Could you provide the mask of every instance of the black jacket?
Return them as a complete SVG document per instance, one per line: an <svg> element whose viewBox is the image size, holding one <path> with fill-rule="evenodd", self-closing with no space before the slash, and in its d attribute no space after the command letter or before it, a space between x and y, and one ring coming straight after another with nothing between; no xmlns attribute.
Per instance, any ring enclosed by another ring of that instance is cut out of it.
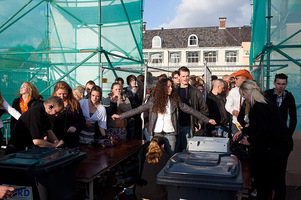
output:
<svg viewBox="0 0 301 200"><path fill-rule="evenodd" d="M296 107L295 100L291 92L288 92L286 89L286 95L280 107L279 108L281 115L282 118L286 125L287 123L288 117L288 115L290 119L289 120L288 132L292 135L294 132L296 127L297 121ZM265 93L266 98L270 99L271 100L275 103L276 103L277 94L274 94L274 89L268 89L270 90L266 90Z"/></svg>
<svg viewBox="0 0 301 200"><path fill-rule="evenodd" d="M293 147L293 141L291 135L287 134L288 129L285 124L281 118L281 115L275 103L268 100L267 104L257 102L250 108L249 115L249 126L242 129L242 133L249 135L248 140L253 147L260 149L265 149L269 148L284 151L291 151Z"/></svg>

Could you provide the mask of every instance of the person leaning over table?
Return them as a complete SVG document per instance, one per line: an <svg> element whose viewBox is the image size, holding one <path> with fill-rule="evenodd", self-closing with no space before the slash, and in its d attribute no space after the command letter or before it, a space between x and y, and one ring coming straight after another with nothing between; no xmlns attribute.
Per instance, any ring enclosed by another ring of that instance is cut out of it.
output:
<svg viewBox="0 0 301 200"><path fill-rule="evenodd" d="M251 171L252 169L257 192L256 200L268 200L273 189L275 191L274 200L284 200L286 196L286 192L285 175L288 156L293 147L293 142L291 136L287 134L288 128L281 118L281 114L277 108L276 104L272 101L270 101L263 96L261 89L255 81L245 80L241 85L239 89L240 94L245 98L246 104L245 112L249 118L249 124L240 131L236 133L233 139L235 141L243 134L245 135L239 143L251 146L250 153Z"/></svg>
<svg viewBox="0 0 301 200"><path fill-rule="evenodd" d="M11 137L8 145L6 149L5 154L9 154L23 150L34 145L41 147L52 147L54 148L60 146L65 143L61 140L58 140L54 133L52 132L50 123L49 116L57 116L63 110L64 106L63 100L60 97L52 96L45 100L45 102L41 102L37 104L31 108L20 117L11 133ZM45 136L47 136L47 140L44 140Z"/></svg>
<svg viewBox="0 0 301 200"><path fill-rule="evenodd" d="M135 109L125 112L119 115L116 114L112 116L112 119L118 118L123 119L143 112L149 110L149 134L154 136L158 135L163 137L165 141L165 150L170 156L174 154L175 147L176 141L176 136L179 130L179 110L183 110L182 111L192 115L195 117L204 121L207 123L216 124L216 122L212 119L210 119L198 111L181 102L180 98L174 90L172 80L163 78L156 85L156 87L152 97L150 97L146 104L144 104Z"/></svg>

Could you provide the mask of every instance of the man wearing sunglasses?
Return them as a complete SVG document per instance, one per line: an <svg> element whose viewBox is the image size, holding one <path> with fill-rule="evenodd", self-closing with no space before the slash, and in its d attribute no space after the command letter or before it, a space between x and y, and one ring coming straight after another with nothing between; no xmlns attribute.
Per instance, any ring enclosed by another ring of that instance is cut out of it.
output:
<svg viewBox="0 0 301 200"><path fill-rule="evenodd" d="M227 97L225 107L228 112L233 116L232 119L231 129L232 131L232 135L236 134L239 130L240 130L241 126L238 121L237 118L238 115L242 104L244 100L244 98L240 95L239 90L239 88L244 81L248 79L251 80L253 80L253 78L249 72L250 71L244 70L240 70L236 72L235 72L230 75L230 77L235 77L235 87L231 89Z"/></svg>
<svg viewBox="0 0 301 200"><path fill-rule="evenodd" d="M61 98L53 96L45 100L45 102L42 102L36 105L31 108L20 117L11 133L11 138L7 147L5 153L6 154L14 153L19 151L24 150L28 147L35 145L41 147L53 147L53 148L61 146L64 142L62 140L58 140L54 133L52 132L50 123L49 116L58 116L61 111L64 109L64 104Z"/></svg>

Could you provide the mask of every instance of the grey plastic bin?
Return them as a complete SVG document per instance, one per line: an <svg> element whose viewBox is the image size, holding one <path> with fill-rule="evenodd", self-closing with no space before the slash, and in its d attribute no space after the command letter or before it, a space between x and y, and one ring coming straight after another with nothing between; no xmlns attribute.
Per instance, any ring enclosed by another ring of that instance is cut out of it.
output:
<svg viewBox="0 0 301 200"><path fill-rule="evenodd" d="M198 199L207 200L217 199L220 200L235 200L236 198L237 191L242 190L243 185L242 174L239 160L234 156L229 154L225 154L205 152L187 152L185 153L178 153L171 157L164 168L160 172L157 176L157 184L165 185L168 193L168 200L196 200Z"/></svg>
<svg viewBox="0 0 301 200"><path fill-rule="evenodd" d="M76 192L76 169L79 163L86 157L85 153L80 152L77 150L42 148L37 147L29 150L16 153L5 156L0 159L0 180L1 184L15 185L20 186L27 186L32 187L33 197L34 200L69 200L74 199Z"/></svg>

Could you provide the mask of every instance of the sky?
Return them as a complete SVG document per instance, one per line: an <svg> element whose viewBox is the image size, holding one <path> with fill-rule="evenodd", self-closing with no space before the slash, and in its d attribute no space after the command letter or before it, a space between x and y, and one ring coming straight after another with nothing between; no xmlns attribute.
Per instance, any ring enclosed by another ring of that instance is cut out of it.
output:
<svg viewBox="0 0 301 200"><path fill-rule="evenodd" d="M175 28L201 27L219 26L219 17L226 17L226 27L235 27L247 25L250 25L251 13L251 0L144 0L144 6L143 21L146 22L146 30L160 29L162 26L166 29Z"/></svg>

